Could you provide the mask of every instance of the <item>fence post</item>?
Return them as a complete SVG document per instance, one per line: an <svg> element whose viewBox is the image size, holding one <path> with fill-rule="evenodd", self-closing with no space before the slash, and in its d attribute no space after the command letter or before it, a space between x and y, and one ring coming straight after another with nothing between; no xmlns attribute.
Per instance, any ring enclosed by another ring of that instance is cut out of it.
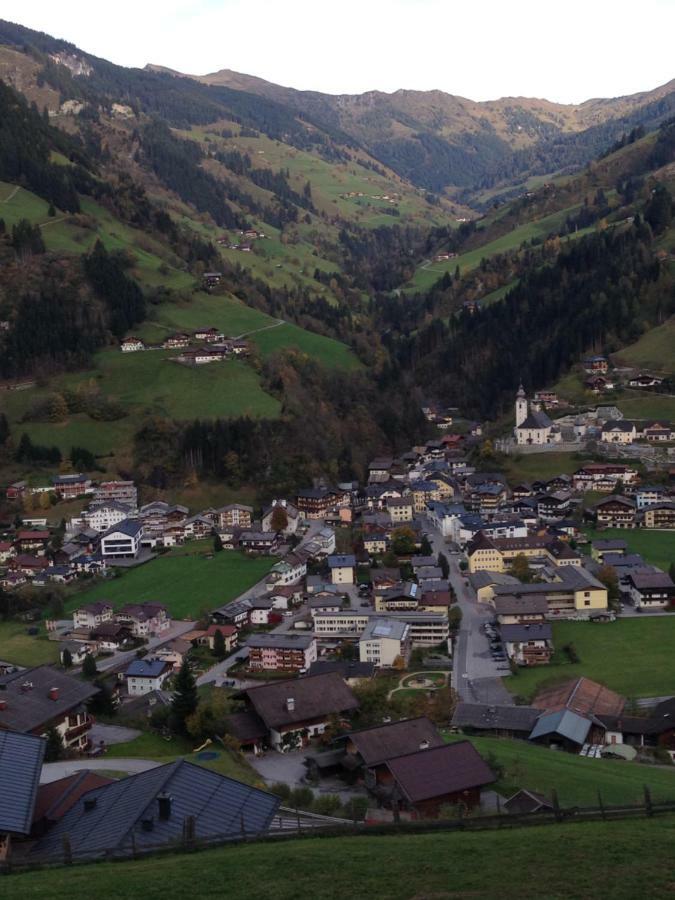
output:
<svg viewBox="0 0 675 900"><path fill-rule="evenodd" d="M131 848L132 858L135 859L137 855L136 841L135 837L135 833L132 829L131 834Z"/></svg>
<svg viewBox="0 0 675 900"><path fill-rule="evenodd" d="M652 802L651 795L649 787L646 784L644 787L644 793L645 807L646 815L649 817L653 816L654 812Z"/></svg>
<svg viewBox="0 0 675 900"><path fill-rule="evenodd" d="M64 834L62 843L63 845L63 849L64 865L71 865L73 861L72 854L72 850L70 838L69 834Z"/></svg>
<svg viewBox="0 0 675 900"><path fill-rule="evenodd" d="M558 795L557 790L553 789L551 793L552 799L552 804L555 818L557 822L561 822L563 819L563 815L562 811L560 807Z"/></svg>
<svg viewBox="0 0 675 900"><path fill-rule="evenodd" d="M606 815L604 805L600 791L599 789L597 793L598 797L598 804L600 809L601 815L603 820L606 820Z"/></svg>

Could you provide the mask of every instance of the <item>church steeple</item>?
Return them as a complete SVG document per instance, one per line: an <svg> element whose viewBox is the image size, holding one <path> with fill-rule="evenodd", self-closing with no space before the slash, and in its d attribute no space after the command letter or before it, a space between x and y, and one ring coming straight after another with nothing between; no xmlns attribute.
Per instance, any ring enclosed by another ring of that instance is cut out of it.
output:
<svg viewBox="0 0 675 900"><path fill-rule="evenodd" d="M525 391L522 382L516 395L515 408L516 428L524 422L528 415L528 403Z"/></svg>

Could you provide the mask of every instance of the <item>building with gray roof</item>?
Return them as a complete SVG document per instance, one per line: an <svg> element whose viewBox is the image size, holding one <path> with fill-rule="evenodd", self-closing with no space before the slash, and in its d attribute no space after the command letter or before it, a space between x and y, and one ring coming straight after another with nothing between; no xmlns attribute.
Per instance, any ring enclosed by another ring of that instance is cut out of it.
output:
<svg viewBox="0 0 675 900"><path fill-rule="evenodd" d="M5 731L0 731L0 836L13 834L26 835L30 833L46 742L42 737Z"/></svg>

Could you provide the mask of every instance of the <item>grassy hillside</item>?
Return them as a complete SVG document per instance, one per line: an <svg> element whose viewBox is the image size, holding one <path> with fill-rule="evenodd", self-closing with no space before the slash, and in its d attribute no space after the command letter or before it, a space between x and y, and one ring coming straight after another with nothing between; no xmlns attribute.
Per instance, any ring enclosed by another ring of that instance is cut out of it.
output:
<svg viewBox="0 0 675 900"><path fill-rule="evenodd" d="M194 896L197 884L199 897L219 897L226 882L228 897L264 900L293 900L304 895L323 900L339 897L386 897L394 900L461 897L546 898L550 900L578 900L602 892L616 898L663 897L672 892L675 857L675 816L650 820L554 825L492 833L438 834L307 839L280 844L256 844L221 848L190 855L177 854L156 859L40 871L7 877L2 887L8 900L66 900L89 893L95 878L97 896L104 900L135 898L163 900L169 884L174 896Z"/></svg>
<svg viewBox="0 0 675 900"><path fill-rule="evenodd" d="M658 373L671 374L675 371L675 319L671 318L667 322L648 331L635 343L624 348L613 356L616 364L634 366Z"/></svg>
<svg viewBox="0 0 675 900"><path fill-rule="evenodd" d="M583 622L562 622L553 624L553 640L556 651L551 665L519 670L519 674L509 677L506 684L513 693L531 700L542 683L585 675L604 684L629 698L666 696L675 694L675 671L672 665L672 649L675 644L675 616L626 617L605 625ZM569 644L573 644L580 659L578 663L570 664L562 648Z"/></svg>
<svg viewBox="0 0 675 900"><path fill-rule="evenodd" d="M72 596L65 605L68 613L82 604L98 600L108 600L115 608L129 602L159 601L165 604L174 618L196 619L201 613L234 599L265 576L275 560L269 557L252 558L236 551L224 551L215 554L209 559L204 554L212 549L210 542L201 542L198 550L182 547L141 566L127 571L114 579L105 580L89 590Z"/></svg>
<svg viewBox="0 0 675 900"><path fill-rule="evenodd" d="M530 744L525 741L487 737L471 737L470 740L485 758L495 760L504 770L495 788L505 798L521 788L536 790L550 797L553 790L557 790L561 806L596 806L599 791L605 804L640 803L643 797L644 786L648 785L655 799L668 800L675 798L675 767L658 767L620 760L591 759ZM448 735L450 741L465 739L464 736Z"/></svg>

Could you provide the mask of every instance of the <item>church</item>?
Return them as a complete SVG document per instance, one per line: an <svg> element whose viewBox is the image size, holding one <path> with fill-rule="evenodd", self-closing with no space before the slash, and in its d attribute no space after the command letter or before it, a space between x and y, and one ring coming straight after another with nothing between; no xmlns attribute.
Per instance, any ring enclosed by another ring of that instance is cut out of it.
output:
<svg viewBox="0 0 675 900"><path fill-rule="evenodd" d="M533 401L528 402L522 383L517 394L515 403L516 423L514 431L515 440L518 445L526 445L549 444L560 442L562 438L560 430L542 409L541 404Z"/></svg>

